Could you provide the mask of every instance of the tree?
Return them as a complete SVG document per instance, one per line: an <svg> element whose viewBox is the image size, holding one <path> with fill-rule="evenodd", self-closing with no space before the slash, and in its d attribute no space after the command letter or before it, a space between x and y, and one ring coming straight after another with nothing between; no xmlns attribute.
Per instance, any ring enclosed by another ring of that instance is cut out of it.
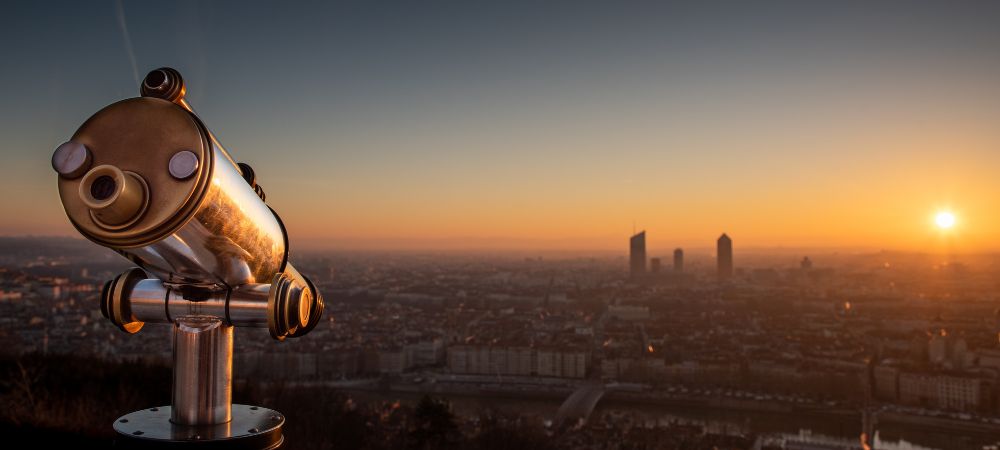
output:
<svg viewBox="0 0 1000 450"><path fill-rule="evenodd" d="M452 447L457 440L458 431L449 404L445 401L437 399L432 399L429 395L425 395L419 402L414 411L413 423L409 435L410 447L418 449L445 448Z"/></svg>

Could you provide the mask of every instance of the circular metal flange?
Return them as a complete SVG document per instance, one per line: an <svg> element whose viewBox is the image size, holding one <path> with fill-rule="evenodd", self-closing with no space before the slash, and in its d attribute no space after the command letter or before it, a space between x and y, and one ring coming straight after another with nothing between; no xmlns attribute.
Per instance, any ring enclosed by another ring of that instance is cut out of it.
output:
<svg viewBox="0 0 1000 450"><path fill-rule="evenodd" d="M213 169L213 150L206 131L198 118L179 105L158 98L141 97L123 100L103 108L88 119L72 136L71 141L88 149L91 159L88 166L112 165L123 172L130 172L144 180L148 203L146 210L136 221L125 226L108 227L93 220L90 207L83 201L79 193L82 178L58 177L59 194L68 218L84 236L104 246L119 249L139 247L163 238L185 224L200 204L209 187ZM199 163L189 175L182 179L173 176L169 170L171 158L180 150L192 152ZM66 167L65 171L74 174L73 167Z"/></svg>
<svg viewBox="0 0 1000 450"><path fill-rule="evenodd" d="M120 417L113 425L117 435L115 444L121 448L170 449L194 446L203 449L278 449L284 444L282 430L285 420L282 414L271 409L248 405L232 404L232 421L223 424L195 426L179 425L170 422L171 406L151 408L133 412Z"/></svg>
<svg viewBox="0 0 1000 450"><path fill-rule="evenodd" d="M142 269L132 268L105 284L101 296L101 313L121 330L130 334L135 334L143 327L144 322L132 320L130 303L126 297L138 281L149 277Z"/></svg>

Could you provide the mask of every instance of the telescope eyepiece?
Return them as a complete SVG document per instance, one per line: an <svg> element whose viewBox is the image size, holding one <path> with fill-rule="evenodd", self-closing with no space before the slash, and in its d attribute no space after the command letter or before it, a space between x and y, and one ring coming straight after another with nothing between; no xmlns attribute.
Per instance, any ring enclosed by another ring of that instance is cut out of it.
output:
<svg viewBox="0 0 1000 450"><path fill-rule="evenodd" d="M145 97L154 97L164 99L175 103L180 101L184 98L186 90L183 79L177 70L167 67L162 67L149 72L143 80L140 89L140 94Z"/></svg>
<svg viewBox="0 0 1000 450"><path fill-rule="evenodd" d="M167 86L168 76L166 72L160 68L149 72L143 82L143 87L153 90L162 90Z"/></svg>
<svg viewBox="0 0 1000 450"><path fill-rule="evenodd" d="M92 197L98 200L105 200L113 194L117 187L117 184L114 179L107 175L101 175L92 182L90 190Z"/></svg>
<svg viewBox="0 0 1000 450"><path fill-rule="evenodd" d="M92 218L96 224L109 228L121 227L126 226L138 219L145 210L148 204L148 188L144 180L137 174L130 172L125 172L112 165L101 165L90 170L82 179L79 188L79 195L81 202L89 208Z"/></svg>

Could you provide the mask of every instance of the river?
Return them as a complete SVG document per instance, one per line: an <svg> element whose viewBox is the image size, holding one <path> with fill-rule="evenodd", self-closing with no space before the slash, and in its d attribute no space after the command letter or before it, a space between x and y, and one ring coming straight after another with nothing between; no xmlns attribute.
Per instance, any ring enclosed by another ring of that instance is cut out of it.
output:
<svg viewBox="0 0 1000 450"><path fill-rule="evenodd" d="M713 433L722 434L736 434L749 433L779 436L793 436L813 442L833 441L851 444L858 443L862 429L861 414L824 414L820 413L796 414L733 410L653 404L638 404L628 401L606 399L597 404L591 419L607 415L626 414L635 419L651 425L683 424L698 425ZM981 450L986 445L996 445L1000 439L1000 429L997 434L954 430L880 420L877 427L875 449L897 450ZM436 397L444 398L451 402L454 412L459 415L474 416L488 409L513 414L524 414L552 420L562 401L554 398L517 398L460 394L434 393ZM351 395L363 401L400 401L406 404L414 404L424 394L418 393L360 390L350 390Z"/></svg>

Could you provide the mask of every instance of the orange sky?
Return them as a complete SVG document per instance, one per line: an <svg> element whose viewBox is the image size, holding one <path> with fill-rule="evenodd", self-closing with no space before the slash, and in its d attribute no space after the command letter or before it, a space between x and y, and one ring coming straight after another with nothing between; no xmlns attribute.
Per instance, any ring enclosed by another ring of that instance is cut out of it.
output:
<svg viewBox="0 0 1000 450"><path fill-rule="evenodd" d="M738 247L842 247L928 251L1000 251L1000 94L1000 7L993 5L800 4L732 5L730 9L649 5L621 8L606 4L543 7L504 2L487 8L424 9L289 5L275 9L248 5L238 22L229 21L226 8L151 13L141 3L125 8L136 54L125 55L120 33L88 33L93 26L117 31L116 17L81 5L56 18L42 7L23 5L13 26L0 32L19 43L5 59L20 61L0 74L5 101L0 107L0 182L6 214L0 215L0 235L75 235L60 207L49 156L93 111L136 92L128 56L134 57L138 73L166 64L180 69L188 82L188 100L237 160L249 162L296 241L307 247L362 248L624 250L634 225L649 232L650 248L710 247L721 232L730 233ZM960 223L945 235L933 227L932 216L940 209L953 209Z"/></svg>

